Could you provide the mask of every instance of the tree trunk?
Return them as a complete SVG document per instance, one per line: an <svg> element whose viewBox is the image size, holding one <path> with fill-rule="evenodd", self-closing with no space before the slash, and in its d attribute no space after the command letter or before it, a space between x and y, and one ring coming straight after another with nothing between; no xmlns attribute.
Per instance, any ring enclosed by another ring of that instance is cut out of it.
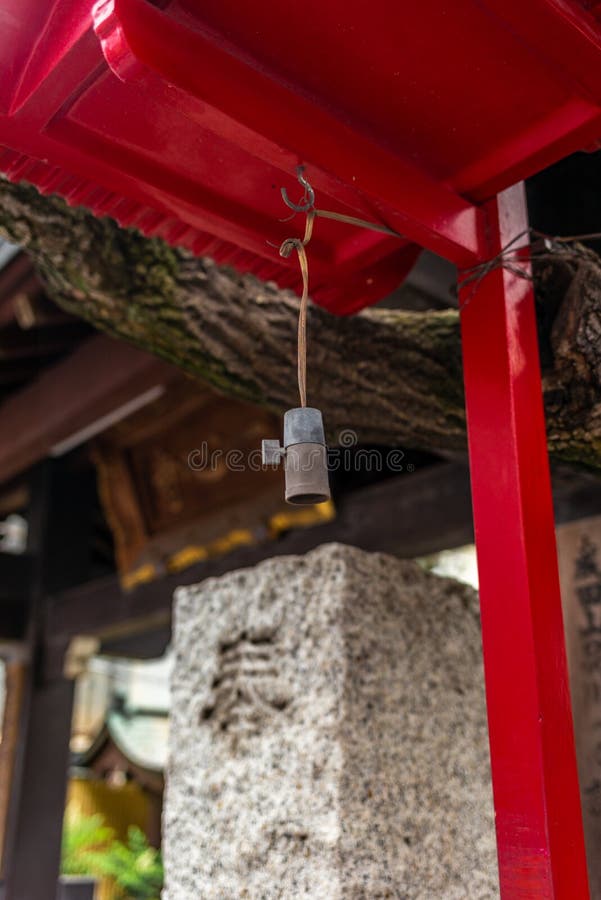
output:
<svg viewBox="0 0 601 900"><path fill-rule="evenodd" d="M110 219L97 219L85 210L69 208L60 198L40 196L32 186L1 181L0 233L9 240L24 245L37 264L51 297L63 308L91 322L94 326L158 355L220 390L280 411L298 404L296 377L297 296L161 242L119 227ZM322 408L331 439L344 429L354 429L361 441L449 452L465 450L466 440L458 312L453 310L422 313L374 308L350 318L338 318L313 305L309 311L308 403ZM596 255L582 248L559 251L536 272L549 444L552 456L582 468L601 469L601 409L598 397L601 380L601 266Z"/></svg>

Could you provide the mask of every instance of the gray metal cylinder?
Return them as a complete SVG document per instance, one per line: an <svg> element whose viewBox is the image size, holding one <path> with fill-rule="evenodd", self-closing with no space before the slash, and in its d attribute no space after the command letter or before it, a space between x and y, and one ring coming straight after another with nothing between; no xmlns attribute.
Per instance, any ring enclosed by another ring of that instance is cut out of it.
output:
<svg viewBox="0 0 601 900"><path fill-rule="evenodd" d="M297 505L310 505L330 500L330 494L325 436L321 412L314 408L301 407L288 410L284 417L284 445L281 449L277 440L262 440L262 459L264 465L277 465L282 458L284 459L286 489L285 498L287 502Z"/></svg>
<svg viewBox="0 0 601 900"><path fill-rule="evenodd" d="M297 444L306 443L325 444L325 436L322 415L319 409L307 407L289 409L284 415L284 448Z"/></svg>
<svg viewBox="0 0 601 900"><path fill-rule="evenodd" d="M330 499L330 493L327 463L327 453L325 444L313 442L294 443L287 448L285 460L285 481L286 485L285 498L288 503L296 505L306 505L320 503Z"/></svg>

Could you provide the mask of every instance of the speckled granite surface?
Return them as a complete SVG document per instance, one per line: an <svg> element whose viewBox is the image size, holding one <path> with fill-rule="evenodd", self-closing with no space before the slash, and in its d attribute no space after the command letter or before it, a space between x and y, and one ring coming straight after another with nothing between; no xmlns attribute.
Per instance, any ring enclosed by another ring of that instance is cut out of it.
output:
<svg viewBox="0 0 601 900"><path fill-rule="evenodd" d="M489 898L498 896L492 805L476 594L471 589L423 572L416 564L339 545L326 545L302 557L282 557L177 592L170 761L164 818L165 900L261 900L305 898L344 900Z"/></svg>

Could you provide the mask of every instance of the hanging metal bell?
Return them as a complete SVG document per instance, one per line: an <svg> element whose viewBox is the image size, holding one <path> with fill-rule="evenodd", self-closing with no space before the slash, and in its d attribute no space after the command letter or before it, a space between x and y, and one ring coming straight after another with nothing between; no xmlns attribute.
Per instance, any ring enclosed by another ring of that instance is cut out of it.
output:
<svg viewBox="0 0 601 900"><path fill-rule="evenodd" d="M318 409L307 407L300 407L286 411L284 418L284 443L282 448L278 440L263 440L262 445L262 456L264 465L277 465L283 458L285 473L285 498L288 503L299 505L306 505L320 503L330 499L327 459L327 451L322 416Z"/></svg>

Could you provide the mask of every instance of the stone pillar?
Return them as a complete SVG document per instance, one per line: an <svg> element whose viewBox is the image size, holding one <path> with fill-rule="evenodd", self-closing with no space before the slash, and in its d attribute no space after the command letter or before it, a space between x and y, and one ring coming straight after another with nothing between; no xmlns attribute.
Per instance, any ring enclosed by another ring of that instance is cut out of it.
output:
<svg viewBox="0 0 601 900"><path fill-rule="evenodd" d="M601 516L565 524L557 529L558 554L574 723L575 739L577 754L591 900L601 900L601 859L599 853L601 842Z"/></svg>
<svg viewBox="0 0 601 900"><path fill-rule="evenodd" d="M495 845L477 600L472 589L424 572L416 564L339 545L326 545L302 557L282 557L177 591L170 759L164 817L165 900L260 900L308 898L319 900L375 900L382 898L486 898L498 896Z"/></svg>

